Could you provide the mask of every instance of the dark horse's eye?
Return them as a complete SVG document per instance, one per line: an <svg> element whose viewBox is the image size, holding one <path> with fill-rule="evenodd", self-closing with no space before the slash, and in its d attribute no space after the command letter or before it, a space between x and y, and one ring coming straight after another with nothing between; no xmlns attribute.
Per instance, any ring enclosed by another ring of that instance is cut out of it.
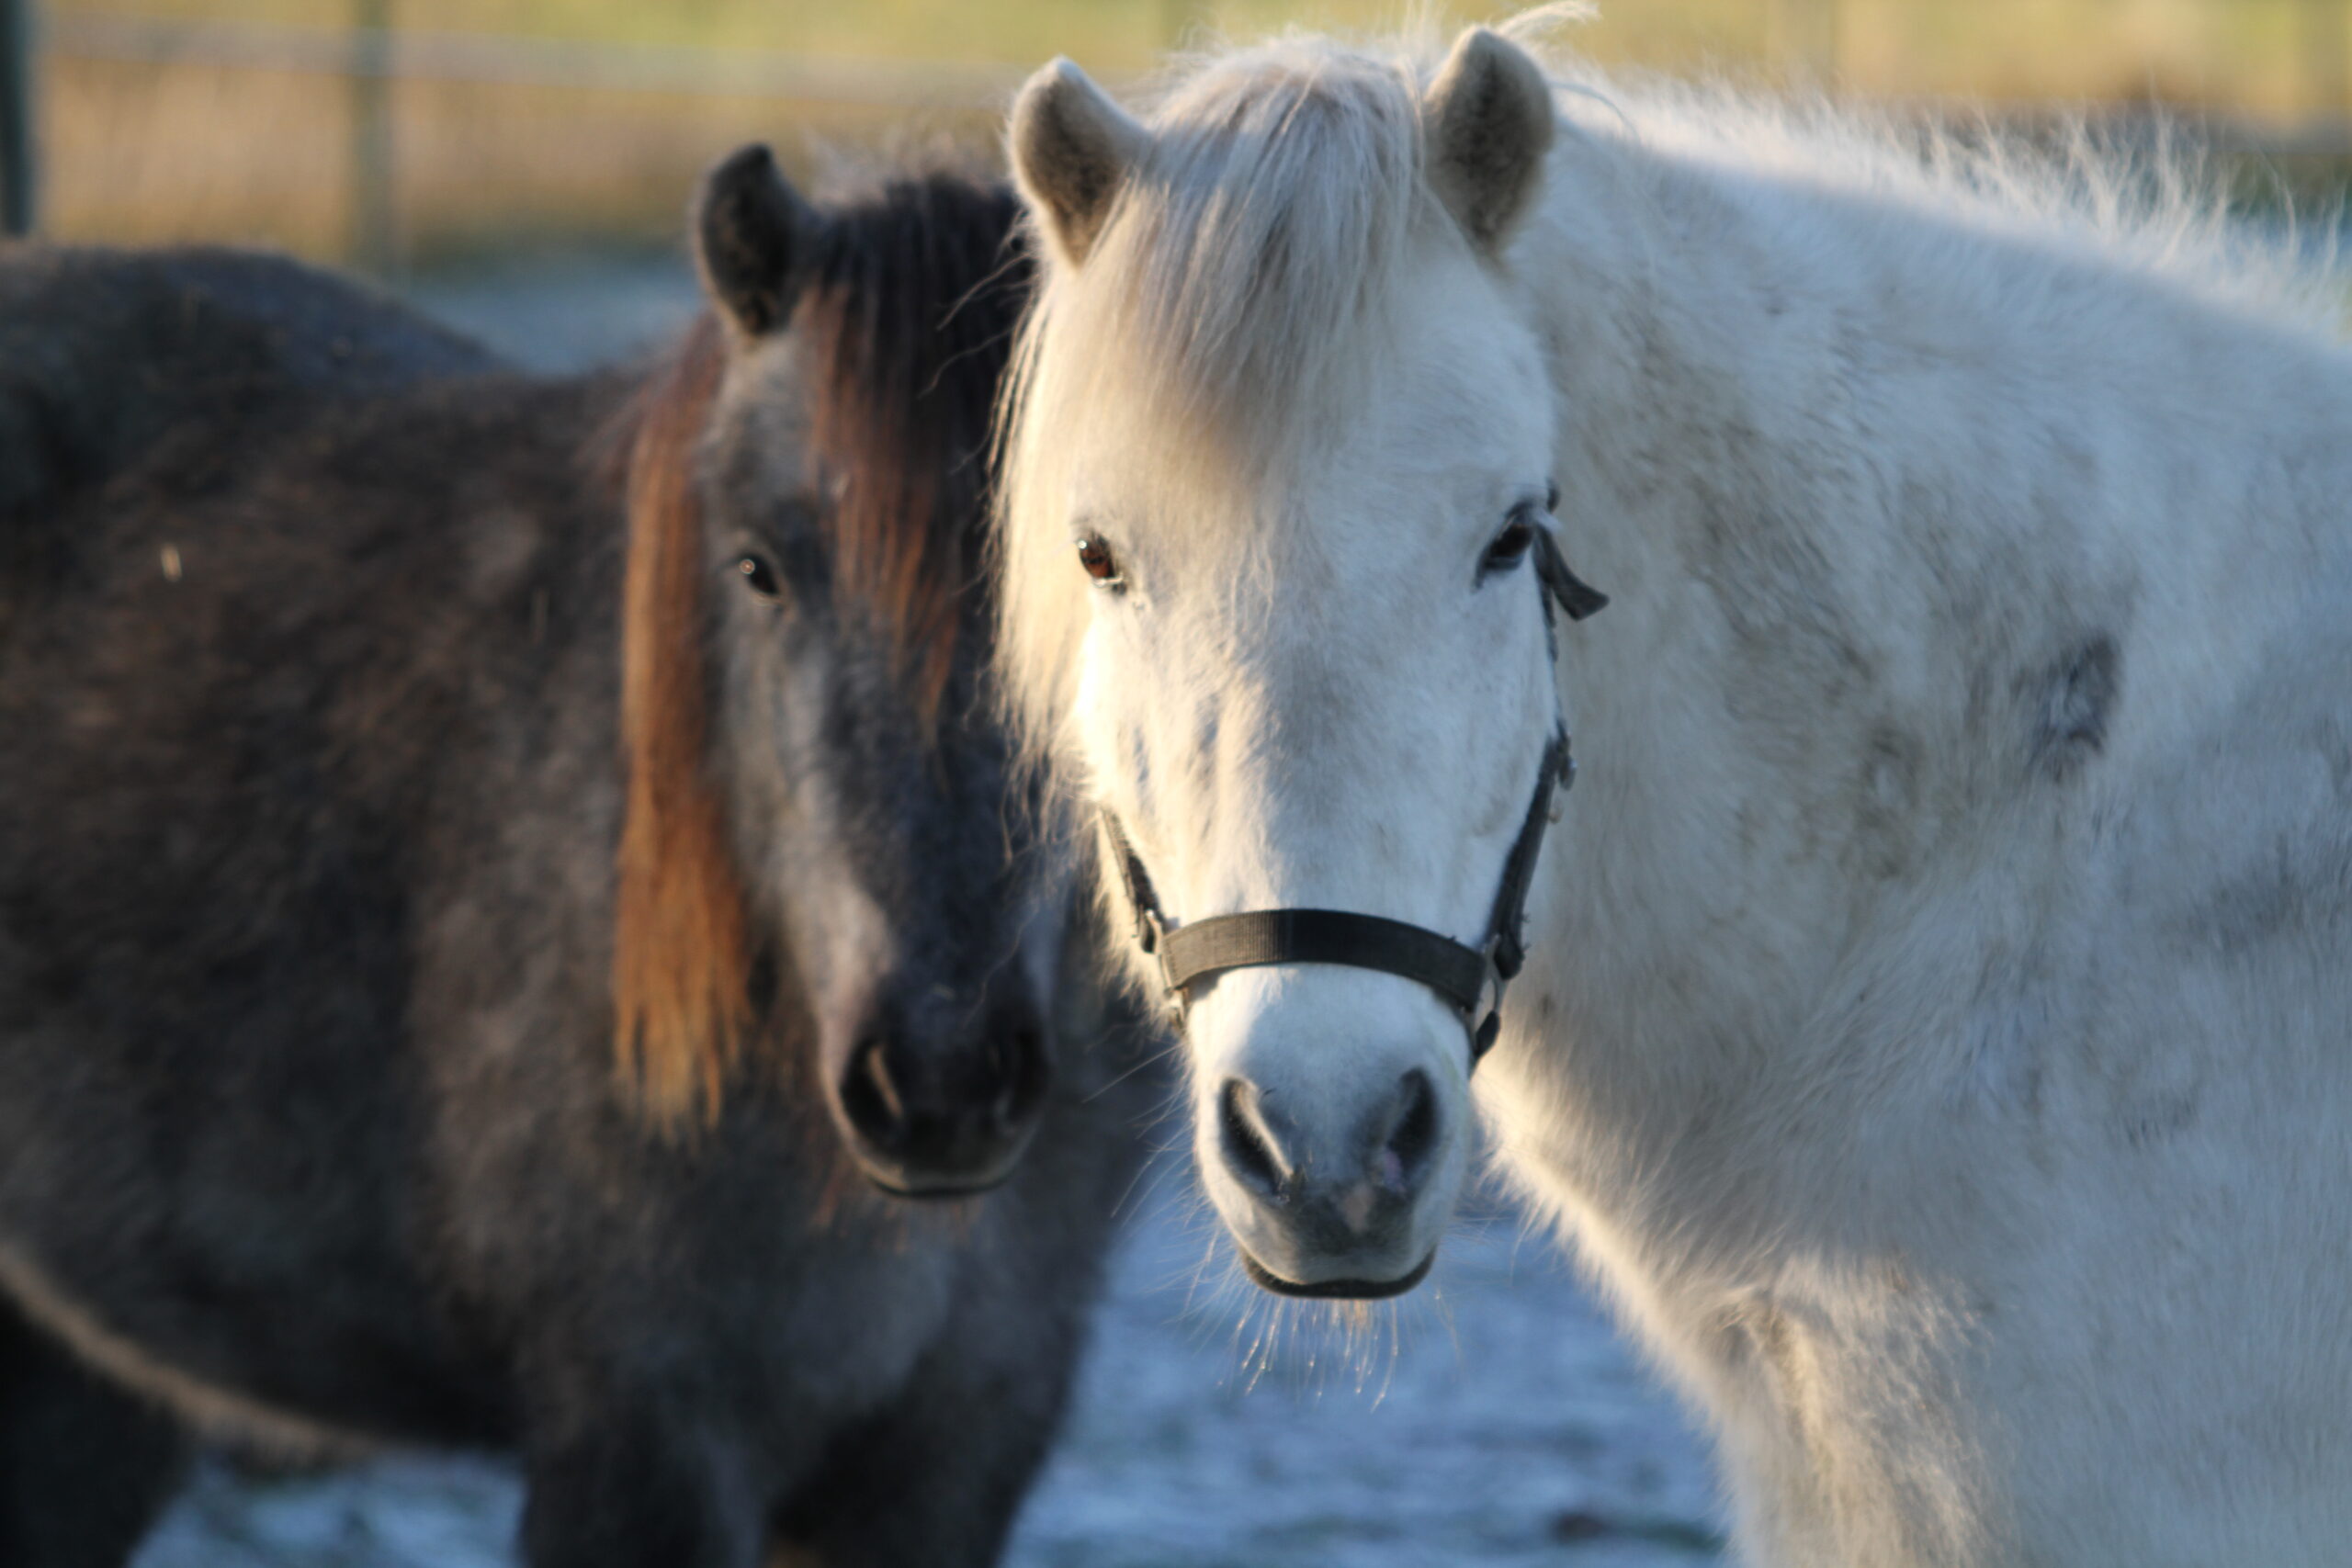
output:
<svg viewBox="0 0 2352 1568"><path fill-rule="evenodd" d="M1098 534L1090 533L1080 539L1077 546L1080 563L1090 578L1098 584L1111 588L1119 588L1123 581L1118 562L1108 543Z"/></svg>
<svg viewBox="0 0 2352 1568"><path fill-rule="evenodd" d="M763 556L747 555L737 560L736 569L751 590L762 597L772 600L780 596L781 585L772 564Z"/></svg>
<svg viewBox="0 0 2352 1568"><path fill-rule="evenodd" d="M1503 527L1488 545L1481 562L1481 575L1508 571L1517 567L1533 546L1535 525L1524 509L1513 513Z"/></svg>

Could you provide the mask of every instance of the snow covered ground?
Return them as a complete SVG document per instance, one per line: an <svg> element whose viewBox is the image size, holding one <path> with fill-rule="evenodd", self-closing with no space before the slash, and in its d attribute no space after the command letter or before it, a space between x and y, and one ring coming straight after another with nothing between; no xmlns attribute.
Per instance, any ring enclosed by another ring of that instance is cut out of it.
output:
<svg viewBox="0 0 2352 1568"><path fill-rule="evenodd" d="M1501 1568L1568 1562L1613 1568L1707 1562L1717 1550L1704 1453L1674 1406L1610 1331L1547 1236L1528 1234L1515 1216L1491 1209L1459 1224L1428 1284L1396 1303L1348 1310L1279 1303L1238 1280L1228 1246L1193 1199L1189 1163L1175 1163L1127 1239L1070 1429L1026 1516L1013 1560L1022 1568L1411 1568L1437 1564Z"/></svg>
<svg viewBox="0 0 2352 1568"><path fill-rule="evenodd" d="M1238 1280L1228 1248L1193 1200L1190 1165L1180 1157L1157 1166L1139 1191L1071 1421L1018 1529L1012 1568L1651 1568L1711 1562L1719 1548L1703 1448L1671 1403L1613 1336L1550 1241L1494 1208L1463 1222L1430 1281L1402 1301L1357 1312L1278 1303ZM510 1568L520 1493L509 1471L487 1461L405 1457L322 1477L257 1479L209 1464L137 1560L136 1568ZM535 368L565 370L640 349L678 330L695 299L683 265L577 261L426 284L413 292L429 308Z"/></svg>
<svg viewBox="0 0 2352 1568"><path fill-rule="evenodd" d="M664 343L684 328L698 305L698 292L685 257L566 253L517 258L503 264L418 279L401 292L412 301L528 368L563 374L617 360Z"/></svg>
<svg viewBox="0 0 2352 1568"><path fill-rule="evenodd" d="M1703 1452L1673 1406L1614 1337L1548 1241L1496 1211L1464 1222L1419 1292L1344 1325L1334 1309L1283 1307L1237 1280L1228 1250L1190 1199L1190 1169L1170 1161L1139 1201L1065 1438L1024 1513L1010 1568L1690 1568L1713 1562L1718 1547ZM509 1568L520 1494L504 1467L480 1461L403 1459L315 1479L254 1481L209 1466L139 1559L135 1568Z"/></svg>

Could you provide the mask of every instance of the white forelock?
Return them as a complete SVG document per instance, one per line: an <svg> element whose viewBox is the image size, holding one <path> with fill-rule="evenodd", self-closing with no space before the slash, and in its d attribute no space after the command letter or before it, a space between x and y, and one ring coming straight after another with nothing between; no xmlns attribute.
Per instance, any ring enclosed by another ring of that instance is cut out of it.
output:
<svg viewBox="0 0 2352 1568"><path fill-rule="evenodd" d="M1150 150L1120 190L1098 243L1080 269L1048 265L1005 391L999 534L1004 580L1001 671L1012 715L1035 748L1057 745L1087 603L1069 571L1069 451L1088 428L1125 443L1169 499L1163 513L1199 527L1243 514L1216 502L1312 442L1353 406L1366 350L1383 330L1410 247L1439 212L1424 183L1419 96L1442 57L1434 34L1384 41L1300 36L1182 58L1142 96ZM1659 175L1697 164L1773 186L1791 181L2012 239L2153 278L2228 309L2332 333L2343 328L2343 294L2328 275L2334 254L2282 226L2240 224L2198 154L2178 140L2107 141L2079 122L2031 136L1980 119L1931 122L1812 96L1767 94L1730 83L1606 73L1564 50L1541 50L1568 134L1555 167L1603 180L1629 197L1610 217L1652 217ZM1518 42L1530 41L1572 6L1528 15ZM1630 254L1668 241L1657 232L1626 236Z"/></svg>

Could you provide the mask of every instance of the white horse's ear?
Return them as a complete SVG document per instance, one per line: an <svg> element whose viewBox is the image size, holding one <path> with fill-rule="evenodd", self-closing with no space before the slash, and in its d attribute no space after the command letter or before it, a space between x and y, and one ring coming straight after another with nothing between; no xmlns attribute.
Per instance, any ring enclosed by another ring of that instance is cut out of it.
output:
<svg viewBox="0 0 2352 1568"><path fill-rule="evenodd" d="M1555 133L1555 117L1550 88L1540 69L1525 52L1487 28L1466 31L1437 74L1422 101L1430 186L1482 253L1496 254L1532 204Z"/></svg>
<svg viewBox="0 0 2352 1568"><path fill-rule="evenodd" d="M1015 101L1010 126L1010 159L1017 184L1063 261L1073 268L1082 263L1099 234L1124 180L1148 146L1148 132L1068 59L1059 57L1034 74Z"/></svg>

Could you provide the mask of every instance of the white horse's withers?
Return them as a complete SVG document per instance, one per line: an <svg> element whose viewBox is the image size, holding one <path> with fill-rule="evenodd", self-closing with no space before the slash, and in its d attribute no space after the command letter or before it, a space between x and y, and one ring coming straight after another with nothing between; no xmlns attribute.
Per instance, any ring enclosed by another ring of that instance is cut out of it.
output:
<svg viewBox="0 0 2352 1568"><path fill-rule="evenodd" d="M1758 1565L2338 1563L2352 1551L2352 361L2289 269L2241 256L2183 200L1945 149L1923 160L1859 129L1670 93L1554 94L1518 49L1475 32L1443 63L1300 40L1206 61L1138 121L1063 64L1040 73L1015 109L1012 152L1049 254L1008 447L1004 673L1037 741L1125 832L1170 925L1264 908L1361 910L1477 942L1557 716L1571 717L1583 773L1544 852L1501 1042L1476 1081L1508 1171L1577 1237L1634 1328L1713 1417L1732 1475L1738 1543ZM1186 1025L1204 1181L1261 1280L1371 1291L1412 1275L1438 1241L1474 1142L1463 1017L1424 986L1355 967L1241 967L1193 989ZM1525 530L1535 524L1615 603L1597 619L1548 630Z"/></svg>

